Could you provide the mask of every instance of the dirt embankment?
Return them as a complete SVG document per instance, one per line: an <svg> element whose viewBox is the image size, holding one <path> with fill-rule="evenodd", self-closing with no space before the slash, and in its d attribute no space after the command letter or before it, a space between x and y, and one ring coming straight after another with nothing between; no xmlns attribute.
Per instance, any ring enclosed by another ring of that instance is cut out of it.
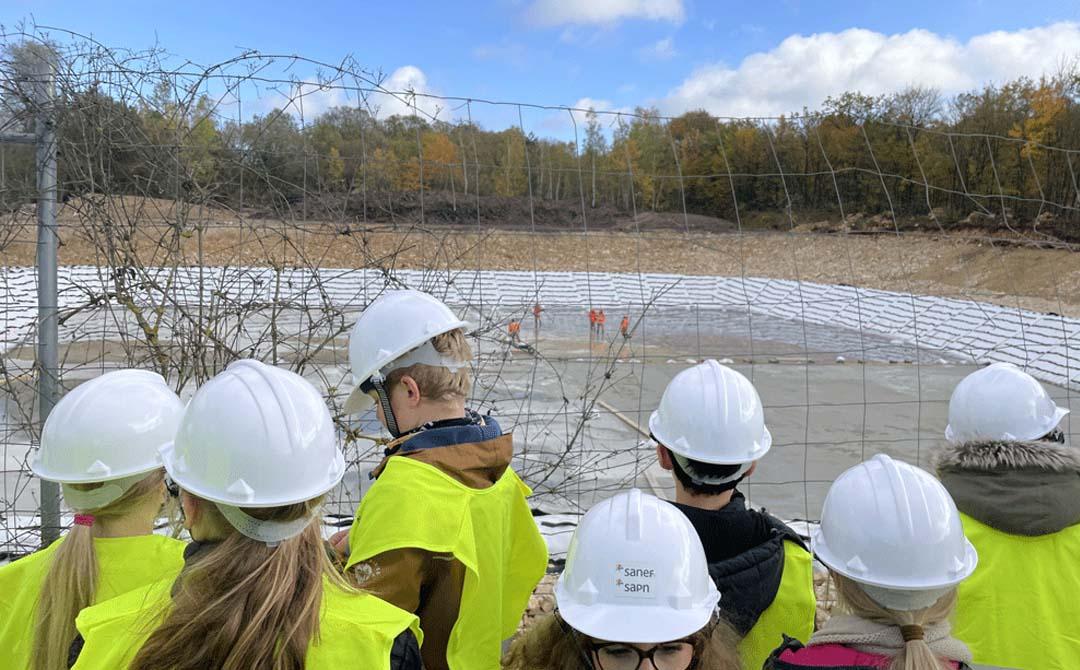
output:
<svg viewBox="0 0 1080 670"><path fill-rule="evenodd" d="M242 214L220 210L182 213L187 222L181 230L166 223L178 214L166 204L120 201L106 218L126 222L129 238L111 246L103 241L100 219L96 224L82 212L65 207L60 219L60 261L65 264L125 264L133 255L140 264L272 265L276 266L421 268L446 270L471 269L668 273L698 275L739 275L803 280L980 300L1038 311L1080 316L1080 254L1067 248L1040 248L1016 239L943 233L865 234L806 232L700 232L704 228L732 231L731 223L699 216L684 222L682 214L647 214L600 231L533 230L496 219L465 225L362 226L358 224L251 219ZM35 249L32 217L8 225L7 236L0 236L0 265L33 265Z"/></svg>

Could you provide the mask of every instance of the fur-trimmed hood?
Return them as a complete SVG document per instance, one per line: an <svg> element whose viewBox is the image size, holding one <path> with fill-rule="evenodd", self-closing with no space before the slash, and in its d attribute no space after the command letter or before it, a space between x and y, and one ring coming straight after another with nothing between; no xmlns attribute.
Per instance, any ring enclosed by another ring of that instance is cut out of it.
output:
<svg viewBox="0 0 1080 670"><path fill-rule="evenodd" d="M984 442L971 442L944 448L934 454L934 465L937 470L978 470L985 471L1030 469L1057 472L1070 471L1080 473L1080 449L1048 442L1023 442L988 441Z"/></svg>
<svg viewBox="0 0 1080 670"><path fill-rule="evenodd" d="M954 499L960 511L991 527L1011 534L1033 536L1050 534L1080 523L1080 450L1051 442L1034 442L978 441L945 447L934 454L933 464L941 480Z"/></svg>

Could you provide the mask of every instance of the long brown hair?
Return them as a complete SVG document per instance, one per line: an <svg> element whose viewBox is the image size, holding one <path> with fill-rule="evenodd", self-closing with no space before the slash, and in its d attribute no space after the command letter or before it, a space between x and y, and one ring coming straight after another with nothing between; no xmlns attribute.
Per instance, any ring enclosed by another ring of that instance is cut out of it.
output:
<svg viewBox="0 0 1080 670"><path fill-rule="evenodd" d="M42 584L36 607L32 656L32 670L67 670L69 649L77 634L75 620L80 611L94 603L98 579L98 562L93 539L93 530L90 526L74 525L57 548ZM98 509L80 510L94 516L97 522L121 518L148 502L148 496L163 496L164 469L149 474L126 490L118 499ZM88 491L101 487L101 483L69 486Z"/></svg>
<svg viewBox="0 0 1080 670"><path fill-rule="evenodd" d="M557 612L535 622L515 639L501 663L505 670L587 670L582 660L587 658L588 651L584 644L587 638L569 627ZM699 670L742 670L742 665L737 651L738 637L732 628L721 619L716 618L713 622L689 638L695 649L695 667Z"/></svg>
<svg viewBox="0 0 1080 670"><path fill-rule="evenodd" d="M894 625L898 627L910 625L927 626L947 621L955 608L957 600L957 590L952 589L930 606L921 610L905 611L888 609L873 600L856 582L832 572L841 606L851 614L868 620ZM914 639L906 642L893 660L889 670L947 670L951 667L948 660L935 655L926 641L922 639Z"/></svg>
<svg viewBox="0 0 1080 670"><path fill-rule="evenodd" d="M318 639L324 575L343 590L349 588L331 565L323 542L317 517L300 534L273 547L240 534L231 527L214 504L199 499L200 514L209 515L207 523L221 533L222 540L189 562L173 587L172 608L136 655L129 670L192 670L210 668L225 670L303 670L309 644ZM321 503L321 498L287 506L244 510L249 516L266 521L292 521L311 514Z"/></svg>

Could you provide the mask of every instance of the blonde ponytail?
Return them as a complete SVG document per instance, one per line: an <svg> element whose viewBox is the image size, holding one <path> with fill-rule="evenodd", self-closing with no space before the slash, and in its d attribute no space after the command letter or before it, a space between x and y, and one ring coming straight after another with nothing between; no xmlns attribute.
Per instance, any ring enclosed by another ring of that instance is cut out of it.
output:
<svg viewBox="0 0 1080 670"><path fill-rule="evenodd" d="M332 565L323 542L317 517L299 535L272 547L244 536L231 527L214 504L200 500L200 513L209 516L209 522L224 538L188 564L173 588L173 606L139 651L129 670L194 670L200 668L218 668L222 670L303 670L309 645L318 639L324 577L341 589L350 589ZM244 509L245 513L260 520L288 522L308 515L321 504L321 498L278 508Z"/></svg>
<svg viewBox="0 0 1080 670"><path fill-rule="evenodd" d="M833 572L840 601L851 614L868 620L894 625L900 628L905 644L893 660L889 670L950 670L951 666L948 660L935 655L923 635L925 627L948 620L956 605L957 593L954 588L930 606L921 610L906 611L887 609L874 600L855 582Z"/></svg>
<svg viewBox="0 0 1080 670"><path fill-rule="evenodd" d="M67 670L70 645L76 636L75 619L81 610L93 604L97 589L98 567L92 526L75 524L55 551L52 561L41 587L36 608L31 670ZM160 469L133 485L116 500L99 509L84 511L94 517L95 521L120 518L147 502L147 496L161 496L165 472ZM93 490L102 484L74 485L84 490Z"/></svg>

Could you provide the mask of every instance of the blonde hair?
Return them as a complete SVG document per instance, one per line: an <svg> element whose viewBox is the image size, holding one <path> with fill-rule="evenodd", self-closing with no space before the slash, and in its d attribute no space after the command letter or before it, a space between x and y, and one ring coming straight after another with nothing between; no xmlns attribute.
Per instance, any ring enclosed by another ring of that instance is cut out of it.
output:
<svg viewBox="0 0 1080 670"><path fill-rule="evenodd" d="M391 387L401 381L406 376L413 378L416 382L422 396L435 401L449 400L467 397L471 387L471 371L467 365L454 372L447 368L431 366L423 364L417 364L395 370L387 374L387 386ZM458 361L466 362L472 359L471 349L463 331L459 328L437 336L431 340L433 346L439 353Z"/></svg>
<svg viewBox="0 0 1080 670"><path fill-rule="evenodd" d="M134 670L193 670L204 667L225 670L303 670L309 645L318 639L324 577L343 590L351 590L329 561L316 517L301 534L272 547L242 535L231 527L214 504L199 499L201 513L208 515L208 525L219 530L225 538L187 565L173 588L172 608L139 651L129 669ZM308 515L321 504L322 496L299 504L270 508L245 508L246 514L264 521L292 521Z"/></svg>
<svg viewBox="0 0 1080 670"><path fill-rule="evenodd" d="M588 649L584 644L587 637L575 631L566 624L557 612L535 622L515 639L501 663L505 670L586 670L582 660L588 657ZM687 637L694 646L696 663L695 667L704 670L742 670L742 665L737 649L738 637L732 628L721 619L717 618L703 629Z"/></svg>
<svg viewBox="0 0 1080 670"><path fill-rule="evenodd" d="M36 606L31 670L67 670L70 646L77 634L75 620L80 611L94 603L98 579L98 564L92 528L88 526L74 525L55 551L48 571L42 583ZM127 515L147 502L148 497L163 495L164 470L158 470L151 473L125 491L119 498L100 508L91 510L80 510L93 515L96 521L116 519ZM100 483L81 485L69 485L81 490L91 490L101 487Z"/></svg>
<svg viewBox="0 0 1080 670"><path fill-rule="evenodd" d="M957 600L957 590L952 589L930 606L921 610L905 611L887 609L872 599L856 582L836 573L832 573L841 606L852 615L869 620L897 626L916 626L923 627L947 621L955 608ZM948 661L935 655L926 641L920 638L908 640L893 659L890 670L947 670L951 667Z"/></svg>

